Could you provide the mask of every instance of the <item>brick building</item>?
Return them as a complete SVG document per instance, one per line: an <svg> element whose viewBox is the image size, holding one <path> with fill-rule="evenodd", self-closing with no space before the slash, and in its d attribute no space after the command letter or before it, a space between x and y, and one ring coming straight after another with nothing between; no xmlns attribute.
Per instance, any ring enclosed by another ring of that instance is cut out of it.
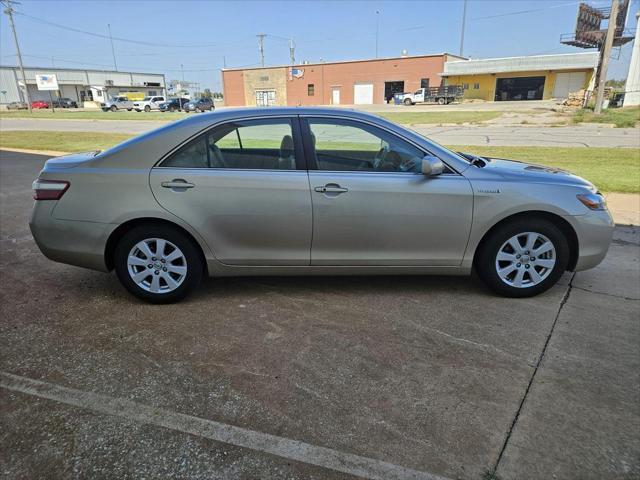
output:
<svg viewBox="0 0 640 480"><path fill-rule="evenodd" d="M397 92L414 91L420 87L437 86L441 85L445 62L452 60L462 60L457 56L445 53L433 55L407 56L394 58L322 63L243 69L223 69L222 74L225 104L229 106L267 106L271 105L284 106L311 105L363 104L383 103Z"/></svg>

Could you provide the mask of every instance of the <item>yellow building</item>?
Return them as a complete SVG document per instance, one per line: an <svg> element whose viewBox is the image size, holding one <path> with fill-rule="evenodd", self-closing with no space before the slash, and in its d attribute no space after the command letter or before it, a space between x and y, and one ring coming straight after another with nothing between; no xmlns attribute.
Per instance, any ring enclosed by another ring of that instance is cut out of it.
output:
<svg viewBox="0 0 640 480"><path fill-rule="evenodd" d="M463 85L465 99L481 99L490 101L559 99L566 98L570 93L583 89L592 91L594 78L598 62L598 53L581 53L500 58L460 60L445 62L443 76L448 85Z"/></svg>

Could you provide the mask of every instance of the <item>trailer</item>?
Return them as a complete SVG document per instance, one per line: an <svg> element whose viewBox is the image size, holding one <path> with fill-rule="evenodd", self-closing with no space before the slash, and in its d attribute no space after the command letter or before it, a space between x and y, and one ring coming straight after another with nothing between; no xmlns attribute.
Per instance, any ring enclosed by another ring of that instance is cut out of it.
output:
<svg viewBox="0 0 640 480"><path fill-rule="evenodd" d="M395 104L413 105L417 103L437 103L441 105L449 104L462 98L464 91L462 85L448 85L446 86L424 88L420 88L413 93L412 92L395 94Z"/></svg>

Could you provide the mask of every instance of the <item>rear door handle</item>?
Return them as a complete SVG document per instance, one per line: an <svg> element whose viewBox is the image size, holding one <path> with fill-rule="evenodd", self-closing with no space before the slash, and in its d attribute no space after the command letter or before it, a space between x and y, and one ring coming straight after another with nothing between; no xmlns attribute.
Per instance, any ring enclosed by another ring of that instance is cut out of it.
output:
<svg viewBox="0 0 640 480"><path fill-rule="evenodd" d="M335 184L328 184L324 186L318 186L314 188L314 192L315 191L319 193L331 193L338 194L348 192L347 188L340 187L339 185Z"/></svg>
<svg viewBox="0 0 640 480"><path fill-rule="evenodd" d="M183 189L187 189L195 187L195 184L187 182L186 180L182 179L174 179L174 180L160 183L162 184L160 185L165 188L178 189L182 190Z"/></svg>

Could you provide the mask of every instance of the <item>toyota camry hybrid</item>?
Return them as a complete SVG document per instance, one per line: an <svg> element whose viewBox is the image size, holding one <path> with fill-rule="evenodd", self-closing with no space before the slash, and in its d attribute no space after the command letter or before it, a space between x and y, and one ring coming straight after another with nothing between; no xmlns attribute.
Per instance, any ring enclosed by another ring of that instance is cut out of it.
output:
<svg viewBox="0 0 640 480"><path fill-rule="evenodd" d="M591 183L566 171L509 160L479 157L451 151L416 133L373 115L342 109L292 107L261 109L233 109L190 117L137 137L105 151L69 155L48 160L34 183L35 201L30 226L40 250L52 260L106 272L114 270L127 291L148 302L165 303L182 299L206 275L215 277L247 275L436 274L469 274L473 269L495 293L512 297L532 296L550 288L565 271L579 271L597 266L607 254L614 226L601 194Z"/></svg>

